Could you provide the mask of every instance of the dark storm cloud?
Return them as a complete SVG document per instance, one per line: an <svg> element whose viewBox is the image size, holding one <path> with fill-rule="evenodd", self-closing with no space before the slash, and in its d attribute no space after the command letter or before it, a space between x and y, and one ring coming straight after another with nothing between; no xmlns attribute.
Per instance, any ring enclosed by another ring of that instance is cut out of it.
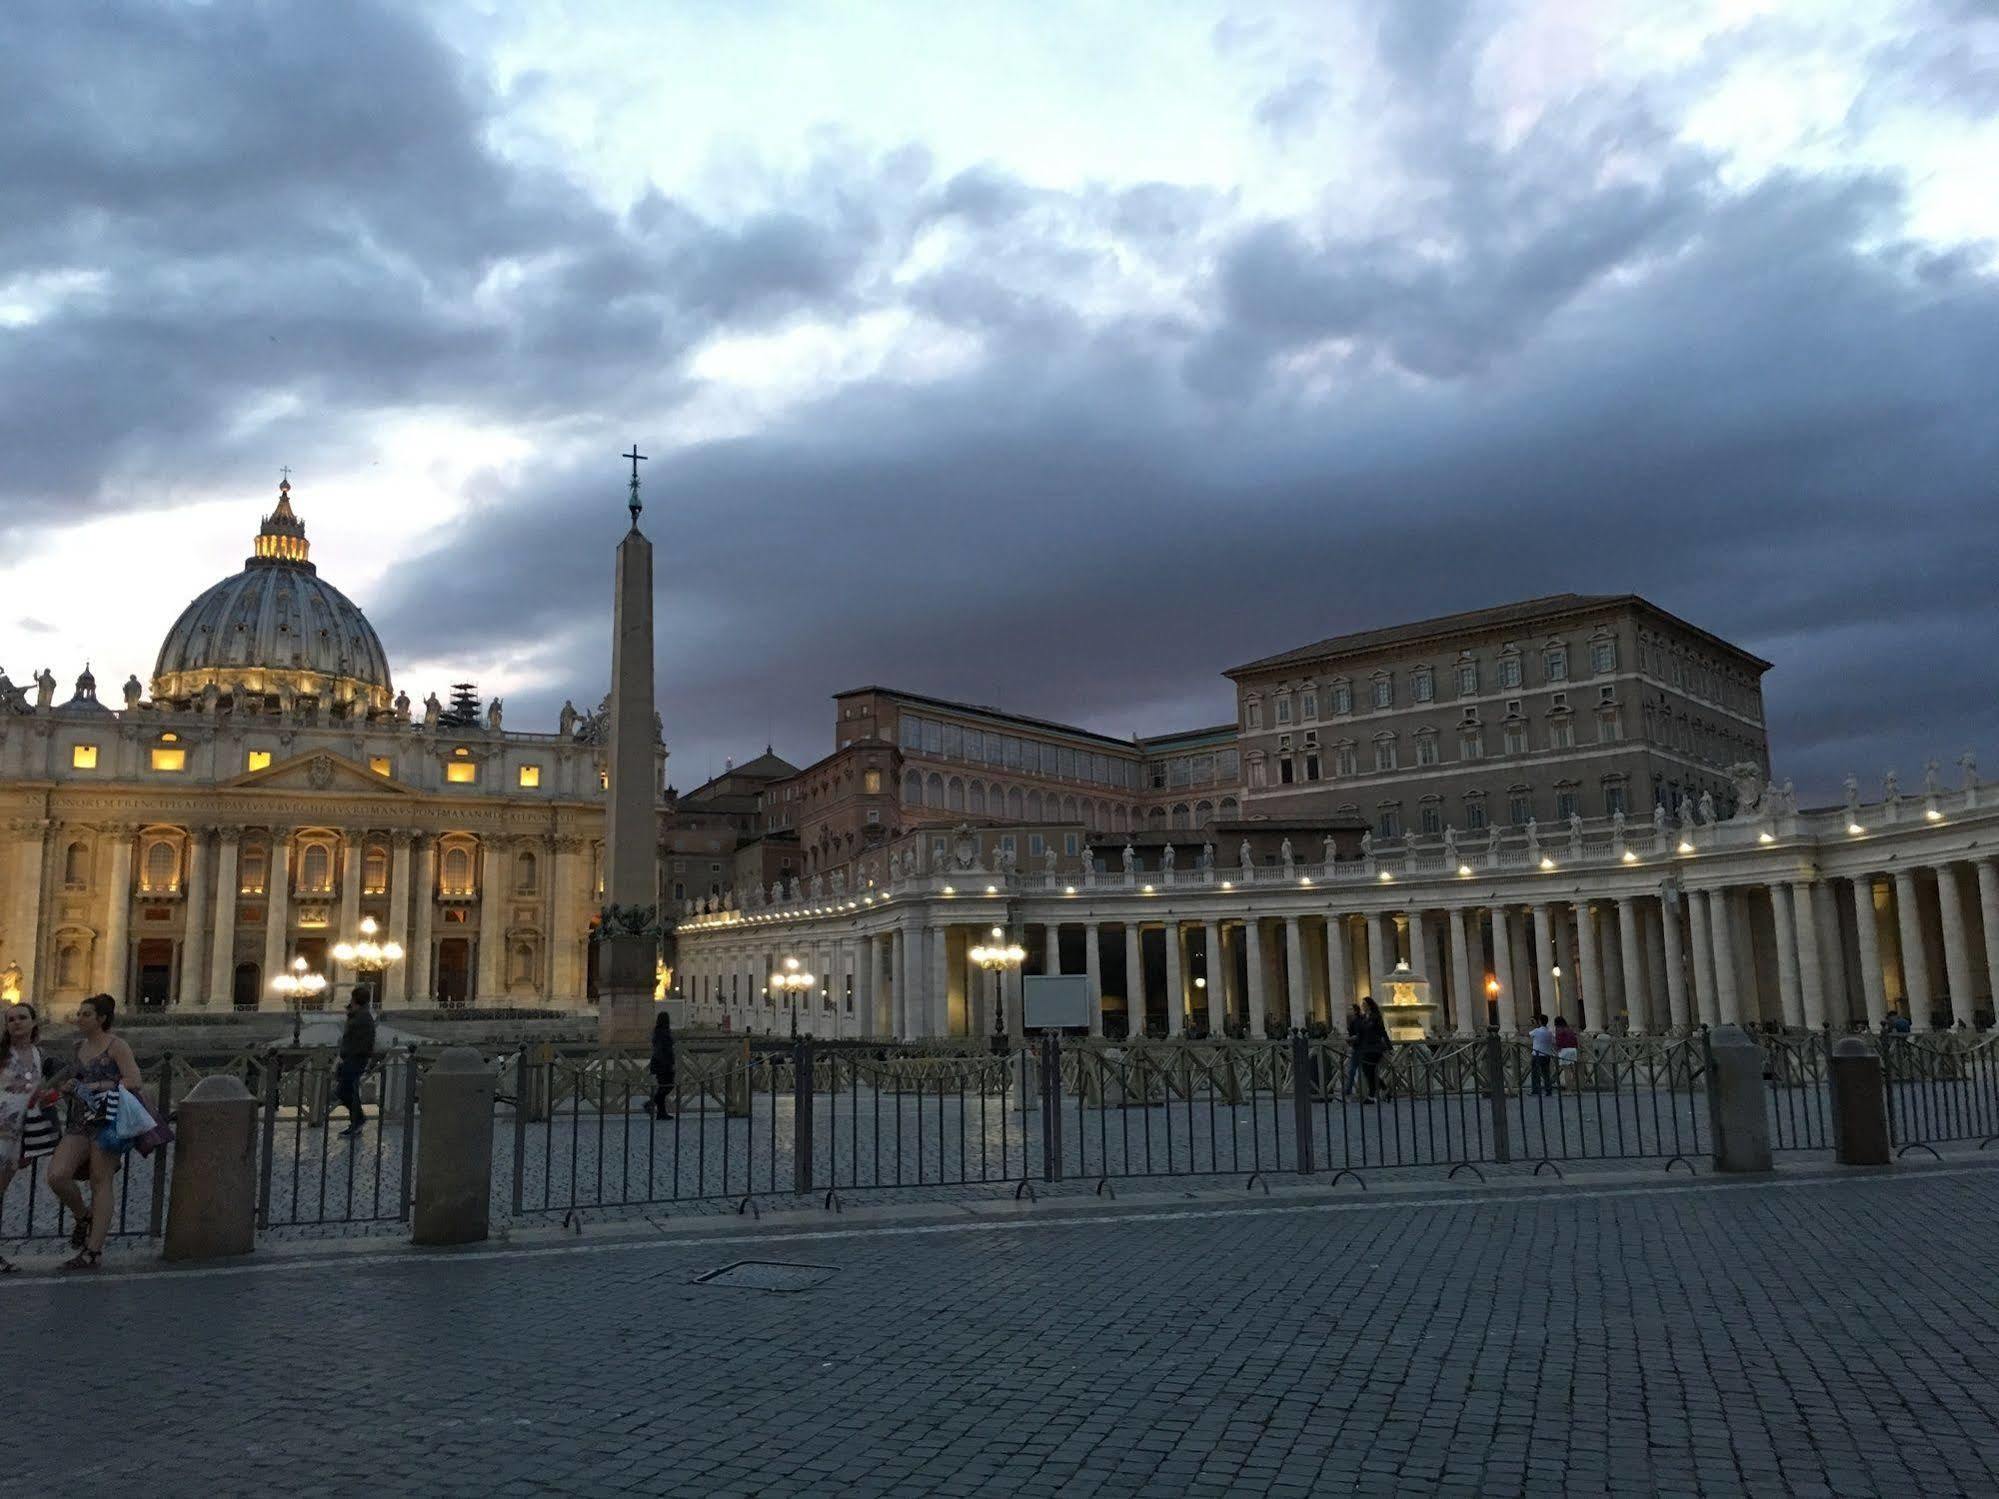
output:
<svg viewBox="0 0 1999 1499"><path fill-rule="evenodd" d="M471 486L480 503L394 572L370 610L398 663L516 658L550 684L509 700L511 724L545 727L563 696L593 704L605 686L611 552L625 525L619 447L667 442L704 388L686 356L711 335L891 309L976 351L944 379L885 374L789 409L743 436L652 452L645 520L658 545L661 699L682 785L765 743L802 761L830 749L828 693L874 680L1129 734L1222 720L1232 711L1223 668L1335 632L1560 590L1635 591L1778 662L1768 684L1778 771L1823 794L1840 776L1993 745L1991 557L1999 543L1989 392L1999 387L1999 293L1988 252L1905 242L1903 184L1891 176L1780 176L1740 189L1628 98L1580 96L1502 140L1470 90L1482 17L1468 6L1382 6L1377 45L1399 88L1386 128L1400 162L1386 228L1360 233L1338 213L1241 224L1229 195L1162 184L1048 190L988 165L935 181L923 153L829 150L759 217L714 223L656 192L619 214L486 148L491 101L431 36L389 11L300 7L103 10L44 4L0 64L0 244L11 273L92 270L103 277L38 323L0 335L1 526L19 526L141 469L194 480L269 451L343 453L384 409L558 420L569 446ZM1267 27L1218 27L1218 51L1265 46ZM901 280L902 251L933 231L941 249Z"/></svg>

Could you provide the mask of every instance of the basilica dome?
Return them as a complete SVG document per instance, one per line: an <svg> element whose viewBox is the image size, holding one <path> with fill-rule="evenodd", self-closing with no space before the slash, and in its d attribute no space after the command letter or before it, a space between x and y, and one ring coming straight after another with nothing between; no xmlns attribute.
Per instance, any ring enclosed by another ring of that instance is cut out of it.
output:
<svg viewBox="0 0 1999 1499"><path fill-rule="evenodd" d="M302 522L293 510L286 480L274 511L264 519L242 571L211 586L187 606L166 636L153 673L153 700L187 707L201 704L211 690L238 710L283 709L306 701L354 715L390 711L393 688L387 659L377 635L361 610L339 590L316 575Z"/></svg>

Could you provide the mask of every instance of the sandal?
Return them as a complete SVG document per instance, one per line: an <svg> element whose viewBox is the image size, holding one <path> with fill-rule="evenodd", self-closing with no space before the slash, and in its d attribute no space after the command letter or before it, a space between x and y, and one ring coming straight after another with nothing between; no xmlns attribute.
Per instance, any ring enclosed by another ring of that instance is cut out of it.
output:
<svg viewBox="0 0 1999 1499"><path fill-rule="evenodd" d="M80 1251L86 1247L90 1228L89 1218L78 1218L75 1223L69 1236L69 1248Z"/></svg>
<svg viewBox="0 0 1999 1499"><path fill-rule="evenodd" d="M83 1249L59 1267L63 1271L93 1271L101 1268L101 1251Z"/></svg>

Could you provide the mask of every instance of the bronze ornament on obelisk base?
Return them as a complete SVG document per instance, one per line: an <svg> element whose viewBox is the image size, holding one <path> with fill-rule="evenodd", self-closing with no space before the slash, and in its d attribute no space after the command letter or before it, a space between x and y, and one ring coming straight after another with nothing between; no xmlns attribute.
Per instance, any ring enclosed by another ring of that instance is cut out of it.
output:
<svg viewBox="0 0 1999 1499"><path fill-rule="evenodd" d="M601 1045L625 1047L645 1044L653 1024L659 941L657 870L659 769L656 754L653 654L653 564L651 543L637 527L640 513L638 463L645 458L634 447L630 454L630 527L616 552L612 666L607 765L605 908L592 958L597 965Z"/></svg>

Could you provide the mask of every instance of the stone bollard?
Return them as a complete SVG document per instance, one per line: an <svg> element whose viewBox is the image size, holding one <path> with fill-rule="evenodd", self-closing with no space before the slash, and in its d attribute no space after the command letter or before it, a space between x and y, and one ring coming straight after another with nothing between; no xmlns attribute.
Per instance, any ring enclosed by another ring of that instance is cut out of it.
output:
<svg viewBox="0 0 1999 1499"><path fill-rule="evenodd" d="M1709 1106L1714 1168L1726 1172L1758 1172L1772 1169L1764 1050L1739 1025L1723 1024L1710 1033Z"/></svg>
<svg viewBox="0 0 1999 1499"><path fill-rule="evenodd" d="M1869 1039L1849 1035L1833 1044L1829 1070L1835 1160L1845 1165L1882 1165L1890 1163L1891 1155L1882 1058Z"/></svg>
<svg viewBox="0 0 1999 1499"><path fill-rule="evenodd" d="M446 1245L479 1242L488 1238L495 1085L493 1070L474 1048L452 1046L441 1053L422 1078L412 1238L417 1245Z"/></svg>
<svg viewBox="0 0 1999 1499"><path fill-rule="evenodd" d="M168 1260L192 1260L246 1254L254 1249L257 1202L256 1149L259 1104L239 1079L229 1074L202 1078L177 1105L163 1257Z"/></svg>

